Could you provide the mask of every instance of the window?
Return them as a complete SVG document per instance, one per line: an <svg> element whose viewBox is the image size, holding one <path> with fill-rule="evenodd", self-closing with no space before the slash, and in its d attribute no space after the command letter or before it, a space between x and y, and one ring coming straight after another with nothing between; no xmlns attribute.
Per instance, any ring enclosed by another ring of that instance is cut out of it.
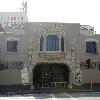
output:
<svg viewBox="0 0 100 100"><path fill-rule="evenodd" d="M59 49L59 40L58 36L54 35L48 35L47 40L46 44L47 43L46 47L47 45L47 51L58 51Z"/></svg>
<svg viewBox="0 0 100 100"><path fill-rule="evenodd" d="M16 20L16 17L14 17L14 20Z"/></svg>
<svg viewBox="0 0 100 100"><path fill-rule="evenodd" d="M9 23L10 22L7 22L7 26Z"/></svg>
<svg viewBox="0 0 100 100"><path fill-rule="evenodd" d="M44 40L43 36L41 36L40 41L40 51L43 51L44 49Z"/></svg>
<svg viewBox="0 0 100 100"><path fill-rule="evenodd" d="M62 36L61 41L61 51L64 51L64 38Z"/></svg>
<svg viewBox="0 0 100 100"><path fill-rule="evenodd" d="M14 22L14 25L16 25L16 22Z"/></svg>
<svg viewBox="0 0 100 100"><path fill-rule="evenodd" d="M13 22L11 22L11 25L13 25Z"/></svg>
<svg viewBox="0 0 100 100"><path fill-rule="evenodd" d="M13 17L11 17L11 20L13 20Z"/></svg>
<svg viewBox="0 0 100 100"><path fill-rule="evenodd" d="M7 41L7 51L10 52L16 52L17 50L18 41Z"/></svg>
<svg viewBox="0 0 100 100"><path fill-rule="evenodd" d="M23 20L23 17L21 17L21 20Z"/></svg>
<svg viewBox="0 0 100 100"><path fill-rule="evenodd" d="M96 46L96 42L86 42L86 53L91 53L96 54L97 53Z"/></svg>

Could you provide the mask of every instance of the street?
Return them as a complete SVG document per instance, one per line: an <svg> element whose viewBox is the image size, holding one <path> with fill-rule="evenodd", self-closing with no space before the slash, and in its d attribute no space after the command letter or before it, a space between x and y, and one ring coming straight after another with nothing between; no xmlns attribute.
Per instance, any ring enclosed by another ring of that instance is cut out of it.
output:
<svg viewBox="0 0 100 100"><path fill-rule="evenodd" d="M100 100L100 93L98 92L86 92L74 93L70 93L67 92L63 93L47 93L33 94L29 94L15 95L0 95L0 100L90 100L88 99L95 100Z"/></svg>

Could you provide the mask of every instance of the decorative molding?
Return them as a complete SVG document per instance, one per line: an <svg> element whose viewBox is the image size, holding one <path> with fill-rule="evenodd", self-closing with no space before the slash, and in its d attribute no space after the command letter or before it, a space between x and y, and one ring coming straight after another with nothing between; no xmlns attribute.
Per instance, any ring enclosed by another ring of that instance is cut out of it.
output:
<svg viewBox="0 0 100 100"><path fill-rule="evenodd" d="M4 26L4 30L9 29L24 29L24 22L20 24L9 24Z"/></svg>
<svg viewBox="0 0 100 100"><path fill-rule="evenodd" d="M75 57L75 50L77 49L73 48L69 49L69 52L68 50L63 52L61 51L56 51L52 52L54 51L49 52L44 50L45 51L40 51L40 49L38 49L38 50L35 55L33 52L33 47L29 47L28 52L28 58L26 62L28 68L34 69L33 68L35 64L43 62L54 63L54 62L67 64L69 67L69 71L70 69L74 76L74 82L72 82L76 84L74 85L81 85L82 83L82 74L80 68L79 62L78 61ZM44 40L46 40L46 36L50 34L57 35L59 35L60 38L65 35L65 29L63 24L54 24L50 23L52 24L40 24L38 38L38 48L40 48L39 45L40 47L40 37L43 36L44 38ZM72 42L75 43L76 40L74 38ZM30 44L32 43L30 42L29 42Z"/></svg>
<svg viewBox="0 0 100 100"><path fill-rule="evenodd" d="M53 61L51 62L56 61L65 60L65 54L63 53L39 53L40 60L42 61L43 60L44 61L45 60L49 62L50 62Z"/></svg>
<svg viewBox="0 0 100 100"><path fill-rule="evenodd" d="M68 52L67 53L67 57L66 55L67 59L66 57L67 63L67 64L71 70L74 74L74 84L79 86L80 85L82 84L82 73L80 69L80 65L79 60L78 61L75 57L75 48L73 48Z"/></svg>
<svg viewBox="0 0 100 100"><path fill-rule="evenodd" d="M40 24L39 33L42 34L40 33L44 34L43 33L45 34L56 33L56 34L61 33L59 34L63 33L64 35L65 29L63 24L55 24L51 23L53 24L45 24L47 25L43 24Z"/></svg>
<svg viewBox="0 0 100 100"><path fill-rule="evenodd" d="M10 41L19 41L19 38L13 37L9 37L5 40Z"/></svg>
<svg viewBox="0 0 100 100"><path fill-rule="evenodd" d="M98 42L98 40L93 38L89 38L84 40L86 41L84 42Z"/></svg>
<svg viewBox="0 0 100 100"><path fill-rule="evenodd" d="M80 25L80 29L83 30L94 30L94 27L93 27L89 25Z"/></svg>
<svg viewBox="0 0 100 100"><path fill-rule="evenodd" d="M82 71L81 73L80 69L77 68L75 72L74 73L74 84L77 85L81 85L82 83Z"/></svg>

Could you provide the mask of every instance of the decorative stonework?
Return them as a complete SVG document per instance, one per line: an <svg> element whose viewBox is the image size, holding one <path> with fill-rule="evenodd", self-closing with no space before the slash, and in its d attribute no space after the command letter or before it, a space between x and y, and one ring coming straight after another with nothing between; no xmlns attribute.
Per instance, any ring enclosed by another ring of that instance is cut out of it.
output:
<svg viewBox="0 0 100 100"><path fill-rule="evenodd" d="M41 53L39 54L40 62L43 62L41 61L45 62L46 62L46 61L50 63L50 62L54 63L52 62L57 62L57 63L61 62L66 64L70 67L69 68L72 72L74 76L74 84L79 86L80 85L82 84L82 73L80 69L80 65L79 61L75 58L75 48L73 48L67 52L66 59L65 58L65 54L63 53L57 53L59 54L55 53Z"/></svg>
<svg viewBox="0 0 100 100"><path fill-rule="evenodd" d="M80 29L83 30L94 30L94 27L93 27L89 25L80 25Z"/></svg>
<svg viewBox="0 0 100 100"><path fill-rule="evenodd" d="M47 33L55 33L55 32L59 33L60 31L60 34L65 32L65 29L63 24L56 24L58 23L54 24L53 23L49 24L46 24L48 25L42 24L40 24L39 33L44 33L44 31Z"/></svg>
<svg viewBox="0 0 100 100"><path fill-rule="evenodd" d="M23 23L17 24L18 23L14 24L10 24L3 26L5 30L8 29L24 29L24 21Z"/></svg>
<svg viewBox="0 0 100 100"><path fill-rule="evenodd" d="M62 53L40 53L39 56L41 60L42 61L46 61L51 62L52 60L52 62L56 61L60 61L65 60L65 55L62 51Z"/></svg>
<svg viewBox="0 0 100 100"><path fill-rule="evenodd" d="M82 83L82 74L80 68L79 61L76 59L75 54L76 54L75 52L75 48L72 48L66 51L66 50L64 52L60 51L62 49L59 49L59 51L46 51L46 47L44 47L44 51L40 51L40 49L37 50L39 51L33 52L33 47L30 46L28 50L28 57L26 62L27 66L28 67L32 69L33 69L34 65L36 65L36 63L46 62L51 63L57 62L58 63L63 63L69 66L69 68L73 74L74 76L73 75L74 79L74 84L77 85L81 85ZM44 45L46 45L46 36L49 34L53 34L57 33L55 34L59 35L60 39L63 35L64 36L66 35L62 33L65 33L65 29L63 24L54 24L52 23L47 25L45 24L41 24L39 28L38 41L38 48L41 48L39 47L40 43L40 37L43 36L45 43L44 41ZM30 44L28 45L32 44L33 41L29 41ZM65 38L65 42L66 44L66 40ZM64 48L66 49L66 47Z"/></svg>
<svg viewBox="0 0 100 100"><path fill-rule="evenodd" d="M77 85L81 85L82 83L82 71L81 73L80 68L76 68L75 72L74 73L74 84Z"/></svg>
<svg viewBox="0 0 100 100"><path fill-rule="evenodd" d="M67 53L67 63L69 66L71 70L74 74L74 84L79 86L80 85L82 84L82 73L80 69L80 65L79 61L75 58L75 48L73 48L68 52Z"/></svg>
<svg viewBox="0 0 100 100"><path fill-rule="evenodd" d="M32 61L33 57L32 59L33 52L33 48L30 46L28 49L28 54L25 60L25 64L24 67L30 69L32 64Z"/></svg>

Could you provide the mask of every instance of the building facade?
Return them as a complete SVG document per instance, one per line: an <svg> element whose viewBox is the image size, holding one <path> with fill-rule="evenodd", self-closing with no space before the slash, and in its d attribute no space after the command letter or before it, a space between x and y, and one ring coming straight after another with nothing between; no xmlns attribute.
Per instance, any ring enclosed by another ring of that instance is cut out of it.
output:
<svg viewBox="0 0 100 100"><path fill-rule="evenodd" d="M100 83L99 74L100 76L100 64L99 60L100 58L100 54L99 50L100 50L99 42L100 40L99 35L95 34L92 33L94 33L94 29L89 27L87 28L82 28L85 26L82 26L78 23L61 23L39 22L30 22L25 24L24 29L24 34L15 33L17 34L11 33L7 34L3 33L0 34L0 71L0 85L2 86L23 85L30 86L30 89L37 88L45 88L43 87L50 88L74 88L75 86L79 87L86 86L90 87L91 83L95 86L93 87L98 87ZM87 32L88 34L85 33Z"/></svg>
<svg viewBox="0 0 100 100"><path fill-rule="evenodd" d="M1 26L4 30L4 32L11 32L9 33L14 32L19 33L23 32L24 26L25 23L28 22L28 18L27 13L23 12L0 12L0 24Z"/></svg>

